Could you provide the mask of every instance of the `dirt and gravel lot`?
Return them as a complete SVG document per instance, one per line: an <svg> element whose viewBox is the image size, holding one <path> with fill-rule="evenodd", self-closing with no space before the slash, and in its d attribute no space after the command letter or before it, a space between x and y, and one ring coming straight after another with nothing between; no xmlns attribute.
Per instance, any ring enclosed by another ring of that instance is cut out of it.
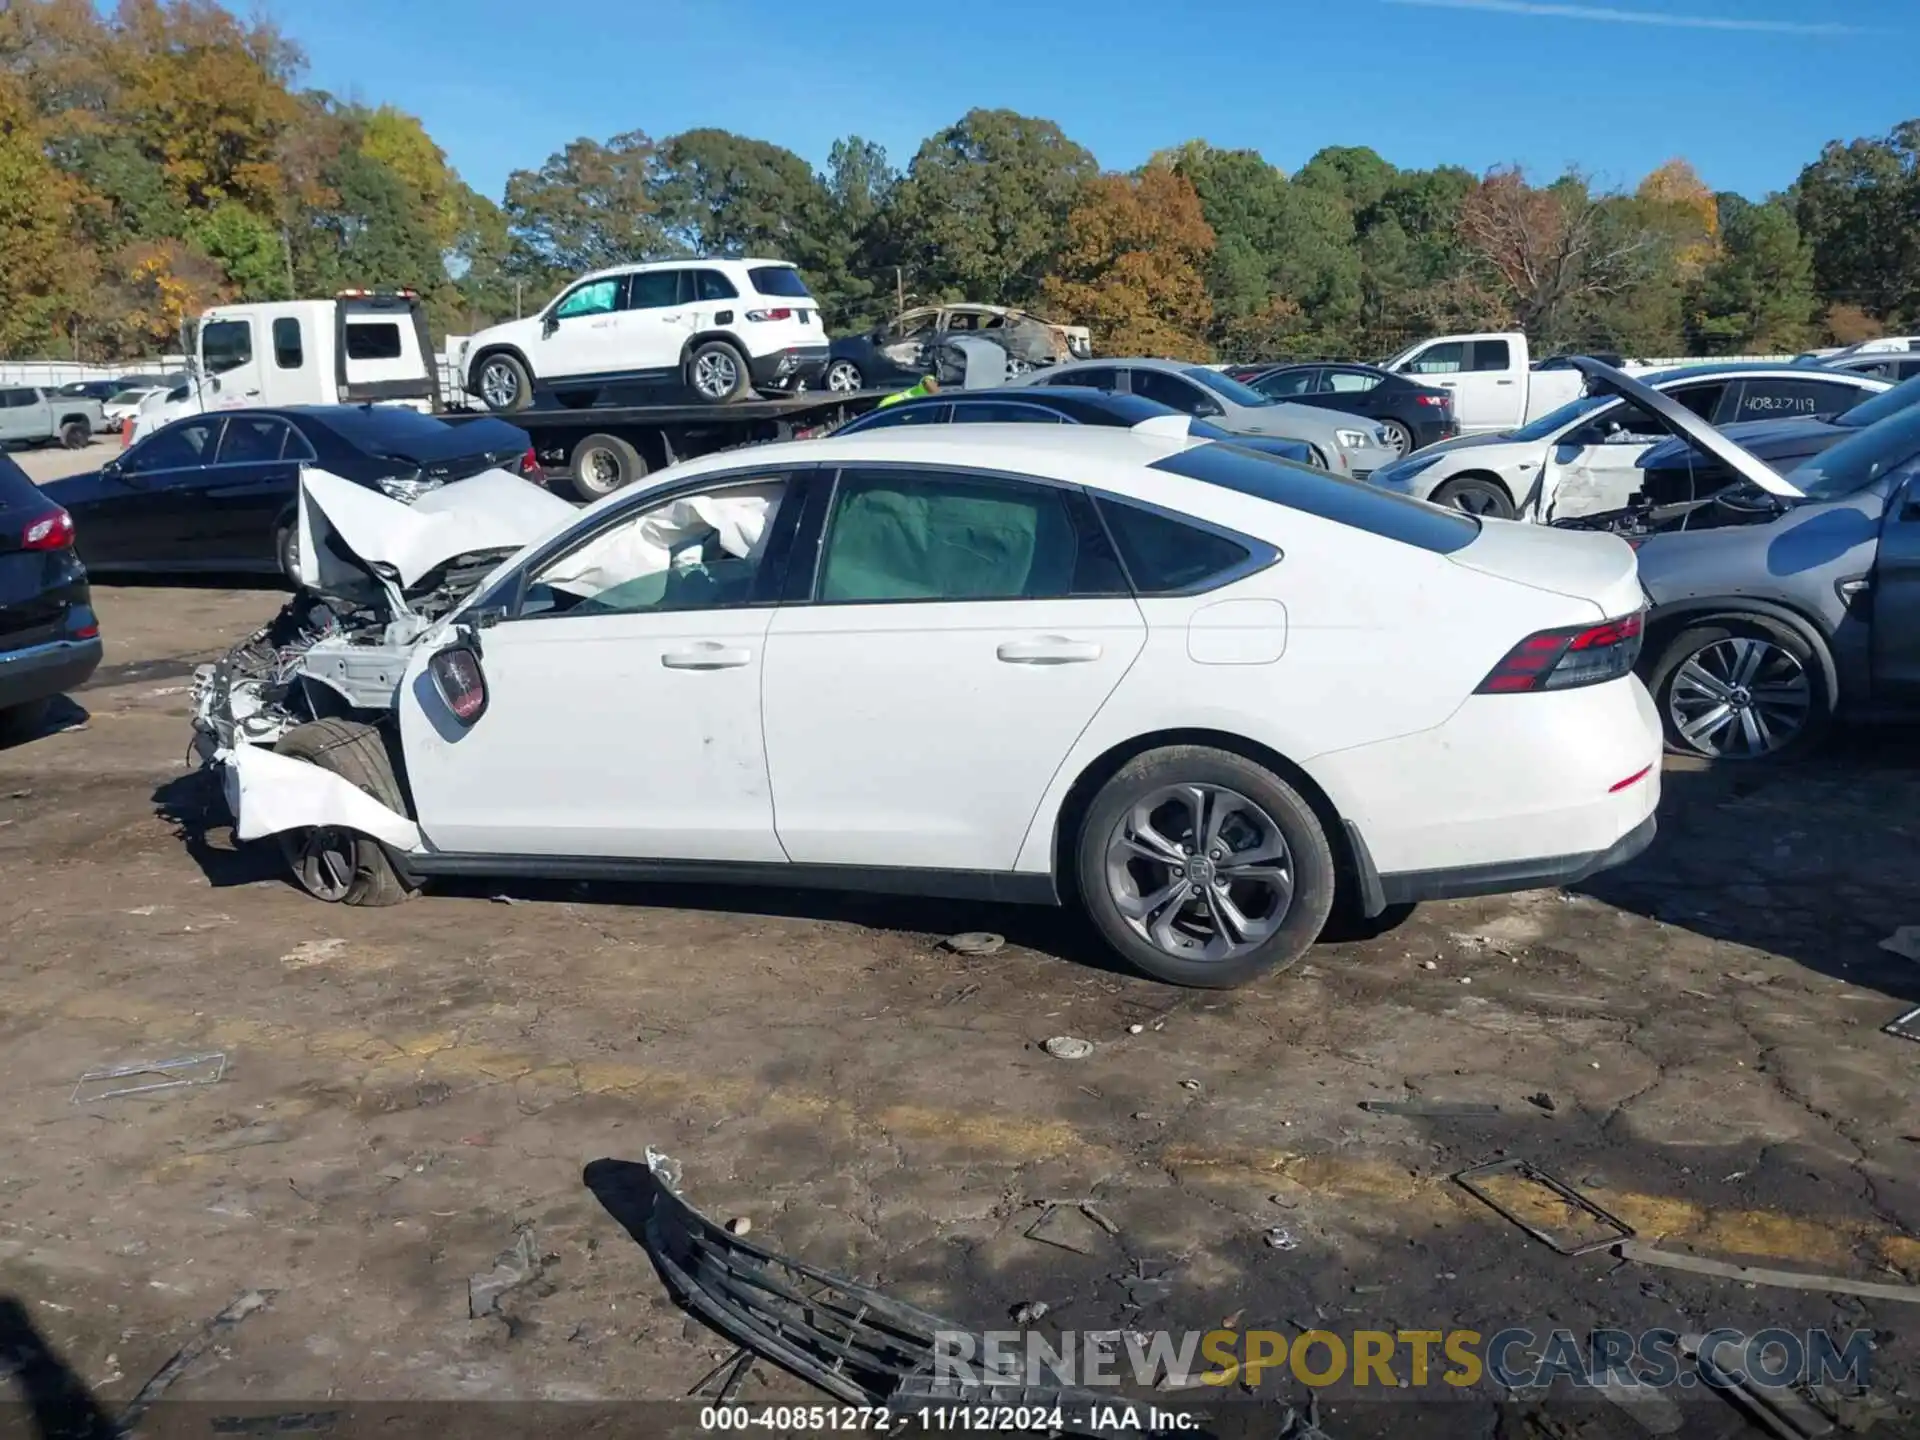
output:
<svg viewBox="0 0 1920 1440"><path fill-rule="evenodd" d="M72 451L55 445L11 450L7 453L37 483L95 470L122 449L118 436L98 436L89 446Z"/></svg>
<svg viewBox="0 0 1920 1440"><path fill-rule="evenodd" d="M190 673L277 608L269 591L98 587L107 661L52 733L0 753L0 1085L0 1352L39 1354L113 1410L241 1291L278 1293L179 1376L168 1398L283 1408L355 1401L661 1399L683 1395L729 1348L673 1306L588 1165L667 1150L709 1214L750 1218L754 1238L979 1327L1004 1326L1011 1306L1044 1300L1044 1327L1402 1329L1816 1327L1875 1331L1874 1390L1898 1408L1917 1378L1911 1307L1554 1254L1465 1197L1447 1177L1477 1161L1523 1155L1584 1189L1653 1240L1705 1256L1893 1282L1920 1280L1919 1048L1877 1028L1920 997L1920 969L1875 943L1920 916L1920 755L1910 731L1851 738L1828 759L1780 773L1668 771L1661 840L1636 864L1570 892L1431 905L1376 940L1323 944L1293 972L1235 994L1180 992L1115 972L1064 916L923 902L615 886L442 889L393 910L327 908L283 884L274 853L232 848L215 793L186 764ZM214 1050L227 1058L218 1083L74 1104L75 1080L88 1068ZM468 1284L527 1231L542 1267L489 1317L470 1319ZM1087 1197L1119 1232L1075 1231L1076 1252L1027 1237L1044 1200ZM1367 1113L1359 1101L1411 1097L1497 1102L1493 1117L1443 1118ZM1331 1399L1330 1434L1394 1433L1402 1408ZM1638 1433L1606 1407L1528 1434ZM943 952L942 934L1004 931L1008 947L984 959ZM1738 1433L1733 1410L1711 1398L1693 1408L1703 1433ZM757 1371L740 1398L819 1397ZM1091 1058L1058 1061L1039 1046L1062 1033L1094 1041ZM1305 1393L1274 1373L1265 1397Z"/></svg>

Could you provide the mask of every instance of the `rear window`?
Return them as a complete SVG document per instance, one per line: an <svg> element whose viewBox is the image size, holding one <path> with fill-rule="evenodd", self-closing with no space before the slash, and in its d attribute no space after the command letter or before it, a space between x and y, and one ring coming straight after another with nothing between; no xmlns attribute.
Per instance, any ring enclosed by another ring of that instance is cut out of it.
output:
<svg viewBox="0 0 1920 1440"><path fill-rule="evenodd" d="M748 276L755 290L761 295L795 298L813 298L798 270L789 266L758 266L748 270Z"/></svg>
<svg viewBox="0 0 1920 1440"><path fill-rule="evenodd" d="M1158 512L1100 494L1097 501L1136 592L1147 596L1187 593L1216 587L1235 577L1254 557L1248 546L1210 529L1203 529Z"/></svg>
<svg viewBox="0 0 1920 1440"><path fill-rule="evenodd" d="M345 348L348 359L356 360L382 360L399 358L403 352L399 324L391 322L376 323L349 323L345 331Z"/></svg>
<svg viewBox="0 0 1920 1440"><path fill-rule="evenodd" d="M444 434L450 427L443 421L407 408L395 406L344 406L303 413L310 414L351 444L363 449L376 450L380 445L415 437Z"/></svg>
<svg viewBox="0 0 1920 1440"><path fill-rule="evenodd" d="M1471 516L1231 444L1212 443L1192 448L1154 463L1153 468L1215 485L1438 554L1449 554L1470 544L1478 535L1481 523Z"/></svg>

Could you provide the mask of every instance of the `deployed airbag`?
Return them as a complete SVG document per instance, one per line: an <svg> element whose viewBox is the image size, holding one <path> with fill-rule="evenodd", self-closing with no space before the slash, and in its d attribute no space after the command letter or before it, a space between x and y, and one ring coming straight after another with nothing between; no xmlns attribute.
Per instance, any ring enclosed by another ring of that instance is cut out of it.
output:
<svg viewBox="0 0 1920 1440"><path fill-rule="evenodd" d="M631 608L636 594L644 589L664 591L670 568L712 558L701 552L716 549L722 557L755 561L779 502L783 484L775 482L764 485L729 488L721 493L686 496L629 523L619 524L542 570L535 583L617 608Z"/></svg>

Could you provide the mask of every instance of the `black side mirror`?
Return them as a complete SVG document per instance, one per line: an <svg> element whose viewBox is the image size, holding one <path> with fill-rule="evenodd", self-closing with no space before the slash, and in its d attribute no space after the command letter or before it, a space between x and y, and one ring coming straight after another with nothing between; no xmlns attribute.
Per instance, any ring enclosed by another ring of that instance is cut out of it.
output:
<svg viewBox="0 0 1920 1440"><path fill-rule="evenodd" d="M543 337L549 337L557 331L558 325L558 316L550 312L543 317L541 331Z"/></svg>

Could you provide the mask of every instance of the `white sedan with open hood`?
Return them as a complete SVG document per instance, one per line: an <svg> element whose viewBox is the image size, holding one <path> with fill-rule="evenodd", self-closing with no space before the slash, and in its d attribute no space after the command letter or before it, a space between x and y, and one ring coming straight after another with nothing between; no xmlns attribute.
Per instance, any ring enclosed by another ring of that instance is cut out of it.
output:
<svg viewBox="0 0 1920 1440"><path fill-rule="evenodd" d="M577 513L506 474L466 482L460 504L402 506L311 473L304 482L302 563L311 592L200 679L197 718L203 754L221 769L238 839L279 835L301 886L327 901L392 903L433 877L481 875L759 882L1080 905L1112 947L1147 973L1178 983L1229 986L1297 959L1340 905L1369 918L1403 902L1567 883L1636 854L1652 838L1662 738L1634 666L1643 600L1632 549L1615 537L1480 520L1235 446L1192 438L1176 420L1125 430L1009 425L914 427L714 454Z"/></svg>

